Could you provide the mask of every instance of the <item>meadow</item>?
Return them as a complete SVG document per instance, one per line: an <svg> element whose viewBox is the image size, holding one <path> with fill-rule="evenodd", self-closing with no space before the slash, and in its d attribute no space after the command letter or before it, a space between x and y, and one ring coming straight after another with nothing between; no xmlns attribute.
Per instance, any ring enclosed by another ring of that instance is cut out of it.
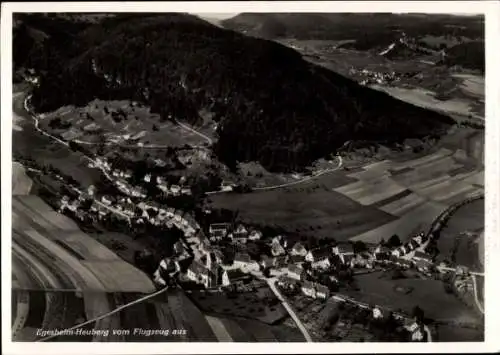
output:
<svg viewBox="0 0 500 355"><path fill-rule="evenodd" d="M407 314L411 314L413 307L418 306L423 309L425 317L435 321L446 322L459 322L478 325L482 325L482 320L478 318L476 314L452 294L446 294L442 281L429 279L412 278L408 278L393 280L385 275L381 271L368 274L355 276L356 283L360 289L356 291L347 290L346 294L361 302L384 307L395 311L399 309ZM412 290L409 293L403 294L396 289L399 287Z"/></svg>
<svg viewBox="0 0 500 355"><path fill-rule="evenodd" d="M193 145L201 145L207 141L195 133L184 128L168 120L161 120L159 114L151 112L149 108L126 100L117 100L111 101L93 100L84 107L64 106L44 116L41 125L47 131L60 135L66 140L72 140L96 144L102 141L102 136L107 143L118 143L125 146L137 146L137 144L162 146L167 147L180 147L186 144ZM70 127L64 127L51 126L51 122L58 118Z"/></svg>

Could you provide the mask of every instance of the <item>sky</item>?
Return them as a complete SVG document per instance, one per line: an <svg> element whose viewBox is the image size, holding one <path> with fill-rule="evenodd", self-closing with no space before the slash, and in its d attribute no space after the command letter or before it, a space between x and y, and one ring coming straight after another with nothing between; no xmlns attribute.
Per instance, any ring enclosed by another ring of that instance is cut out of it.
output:
<svg viewBox="0 0 500 355"><path fill-rule="evenodd" d="M196 13L194 14L200 17L216 19L221 20L233 17L237 15L239 13Z"/></svg>

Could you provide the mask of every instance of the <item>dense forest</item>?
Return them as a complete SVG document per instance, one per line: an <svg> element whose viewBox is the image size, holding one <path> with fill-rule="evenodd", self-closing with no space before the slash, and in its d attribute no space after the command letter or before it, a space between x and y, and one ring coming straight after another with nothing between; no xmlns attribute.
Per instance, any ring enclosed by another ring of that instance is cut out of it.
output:
<svg viewBox="0 0 500 355"><path fill-rule="evenodd" d="M218 140L214 149L221 160L231 167L238 161L258 161L272 171L288 171L302 168L313 160L329 154L348 140L399 141L409 137L421 137L439 133L441 128L453 122L448 117L401 102L385 94L363 87L344 77L304 61L297 52L272 41L248 37L236 32L218 28L194 16L183 14L123 14L94 23L77 22L59 18L55 20L41 15L28 15L21 18L14 33L15 68L32 67L40 78L40 83L33 93L33 104L38 111L49 111L68 104L83 105L95 98L108 99L135 99L148 105L164 118L174 118L197 124L201 109L210 110L218 123Z"/></svg>

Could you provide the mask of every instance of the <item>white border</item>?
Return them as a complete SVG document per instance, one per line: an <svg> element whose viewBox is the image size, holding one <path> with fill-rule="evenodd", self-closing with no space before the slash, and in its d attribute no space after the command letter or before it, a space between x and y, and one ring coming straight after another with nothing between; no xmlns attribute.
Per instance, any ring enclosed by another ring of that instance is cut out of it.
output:
<svg viewBox="0 0 500 355"><path fill-rule="evenodd" d="M420 352L424 353L441 352L491 352L500 350L499 336L500 332L499 291L497 276L494 270L500 270L499 251L499 217L500 196L498 192L500 171L499 164L500 143L499 139L500 89L498 64L500 56L499 46L500 22L499 4L495 1L465 1L461 2L443 1L405 1L285 2L274 2L134 2L14 3L2 3L1 20L1 80L2 118L1 122L2 200L2 306L2 345L6 354L136 354L145 353L204 354L225 353L229 354L252 353L371 353ZM486 73L486 115L487 119L486 144L486 212L485 267L488 271L485 282L486 333L484 343L449 343L405 344L363 343L357 344L335 343L171 343L12 343L10 338L11 332L10 314L11 266L11 167L12 121L11 117L12 89L11 49L12 33L12 12L184 12L209 14L215 13L264 12L368 12L376 12L467 13L485 14L486 18Z"/></svg>

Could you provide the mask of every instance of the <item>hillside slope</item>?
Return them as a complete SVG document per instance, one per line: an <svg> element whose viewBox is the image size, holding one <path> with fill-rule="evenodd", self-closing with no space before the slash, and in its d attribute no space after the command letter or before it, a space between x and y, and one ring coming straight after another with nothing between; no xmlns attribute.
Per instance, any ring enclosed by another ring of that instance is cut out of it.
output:
<svg viewBox="0 0 500 355"><path fill-rule="evenodd" d="M162 119L175 118L195 123L200 121L200 109L212 111L218 124L219 139L214 148L221 159L231 167L238 161L259 161L270 170L280 171L300 169L315 159L329 154L346 141L358 139L395 142L410 137L420 137L436 133L452 122L450 118L406 104L387 95L358 85L353 81L303 60L300 54L275 42L248 37L232 31L221 29L193 16L182 14L164 14L160 15L122 15L85 28L68 48L62 47L42 57L37 71L41 73L40 86L34 91L33 103L39 111L49 111L68 104L83 105L95 98L108 99L132 99L144 102L161 115Z"/></svg>

